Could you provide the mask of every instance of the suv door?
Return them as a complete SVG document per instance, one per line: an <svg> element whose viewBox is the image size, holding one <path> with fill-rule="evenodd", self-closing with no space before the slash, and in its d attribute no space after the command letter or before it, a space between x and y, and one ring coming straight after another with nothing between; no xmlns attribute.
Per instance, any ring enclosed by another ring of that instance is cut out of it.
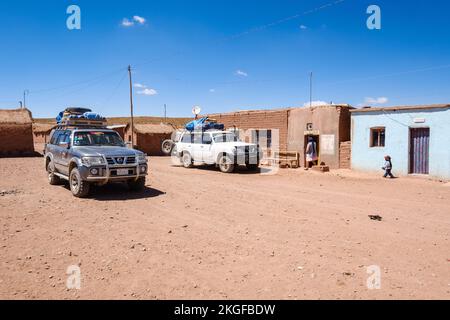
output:
<svg viewBox="0 0 450 320"><path fill-rule="evenodd" d="M202 161L209 164L213 164L215 163L215 159L213 157L213 150L212 152L213 146L213 141L211 133L205 132L202 137Z"/></svg>
<svg viewBox="0 0 450 320"><path fill-rule="evenodd" d="M61 173L62 173L68 176L69 174L69 162L71 158L71 152L70 152L72 147L71 142L71 136L72 132L70 130L66 130L62 136L60 143L62 143L67 144L68 148L60 146L59 146L61 150L60 149L60 153Z"/></svg>
<svg viewBox="0 0 450 320"><path fill-rule="evenodd" d="M59 130L55 130L51 138L50 142L47 146L47 151L52 155L52 159L54 166L54 167L57 172L60 172L60 149L58 145L59 136L61 135L63 131Z"/></svg>
<svg viewBox="0 0 450 320"><path fill-rule="evenodd" d="M193 135L189 132L185 132L181 138L180 142L178 143L179 147L177 145L177 149L179 153L184 152L186 151L190 153L192 157L192 153Z"/></svg>
<svg viewBox="0 0 450 320"><path fill-rule="evenodd" d="M191 152L194 162L202 162L203 160L202 152L203 152L202 136L202 132L197 132L193 134L192 154Z"/></svg>
<svg viewBox="0 0 450 320"><path fill-rule="evenodd" d="M66 164L64 159L67 157L68 148L60 146L70 141L69 134L70 136L70 131L65 130L61 130L56 138L56 142L53 146L54 150L53 154L54 162L56 168L58 172L65 174L69 173L66 167L69 164Z"/></svg>

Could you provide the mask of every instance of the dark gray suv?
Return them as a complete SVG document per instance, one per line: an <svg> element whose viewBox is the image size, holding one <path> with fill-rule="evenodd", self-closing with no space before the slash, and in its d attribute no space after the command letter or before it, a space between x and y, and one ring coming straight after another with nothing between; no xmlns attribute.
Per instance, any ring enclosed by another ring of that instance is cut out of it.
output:
<svg viewBox="0 0 450 320"><path fill-rule="evenodd" d="M103 128L84 128L64 126L58 126L51 132L50 141L45 147L45 167L47 171L49 183L55 185L60 183L61 179L69 181L71 191L75 197L87 197L91 184L104 185L110 182L126 182L132 190L139 191L144 189L148 170L146 154L140 151L128 148L116 131Z"/></svg>

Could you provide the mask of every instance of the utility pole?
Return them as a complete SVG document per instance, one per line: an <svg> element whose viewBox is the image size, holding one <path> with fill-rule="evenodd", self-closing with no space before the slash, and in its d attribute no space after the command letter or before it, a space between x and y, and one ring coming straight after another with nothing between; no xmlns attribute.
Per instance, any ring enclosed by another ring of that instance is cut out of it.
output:
<svg viewBox="0 0 450 320"><path fill-rule="evenodd" d="M164 105L164 118L165 124L167 121L167 107L165 103Z"/></svg>
<svg viewBox="0 0 450 320"><path fill-rule="evenodd" d="M130 96L130 104L131 122L131 138L132 148L134 148L134 123L133 104L133 91L132 80L131 67L129 64L128 69L129 78Z"/></svg>
<svg viewBox="0 0 450 320"><path fill-rule="evenodd" d="M26 95L29 94L29 90L25 89L27 90L24 90L23 97L23 108L26 108Z"/></svg>
<svg viewBox="0 0 450 320"><path fill-rule="evenodd" d="M313 72L311 72L310 75L310 109L312 106L312 98L313 82Z"/></svg>
<svg viewBox="0 0 450 320"><path fill-rule="evenodd" d="M24 108L23 107L23 102L21 101L19 101L20 109Z"/></svg>

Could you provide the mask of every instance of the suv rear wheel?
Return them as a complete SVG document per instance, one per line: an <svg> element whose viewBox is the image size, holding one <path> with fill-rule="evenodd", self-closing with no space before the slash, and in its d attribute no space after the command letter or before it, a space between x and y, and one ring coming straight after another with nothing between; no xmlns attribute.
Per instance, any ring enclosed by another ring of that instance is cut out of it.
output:
<svg viewBox="0 0 450 320"><path fill-rule="evenodd" d="M234 163L230 156L225 154L226 155L221 155L219 158L218 164L221 171L225 173L230 173L234 171L235 167Z"/></svg>
<svg viewBox="0 0 450 320"><path fill-rule="evenodd" d="M50 185L57 185L61 183L61 181L59 177L54 174L55 170L54 164L53 161L49 161L47 165L48 180Z"/></svg>
<svg viewBox="0 0 450 320"><path fill-rule="evenodd" d="M82 180L78 168L73 168L70 173L69 182L70 187L72 194L76 197L81 198L85 197L89 194L90 186L89 182L85 181Z"/></svg>
<svg viewBox="0 0 450 320"><path fill-rule="evenodd" d="M145 177L141 177L136 180L132 180L128 181L128 185L131 191L135 191L139 192L144 190L146 181L146 179Z"/></svg>

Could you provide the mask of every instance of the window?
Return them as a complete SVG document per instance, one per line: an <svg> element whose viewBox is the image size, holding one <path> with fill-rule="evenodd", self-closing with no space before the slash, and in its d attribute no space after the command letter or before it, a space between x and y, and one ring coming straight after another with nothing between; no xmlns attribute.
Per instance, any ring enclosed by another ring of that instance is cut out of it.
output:
<svg viewBox="0 0 450 320"><path fill-rule="evenodd" d="M194 136L193 143L196 144L202 144L202 133L195 133Z"/></svg>
<svg viewBox="0 0 450 320"><path fill-rule="evenodd" d="M76 132L74 138L73 144L76 146L119 146L123 147L124 145L123 141L116 131L82 131L80 132Z"/></svg>
<svg viewBox="0 0 450 320"><path fill-rule="evenodd" d="M182 143L192 143L192 135L189 133L187 133L183 135L182 139Z"/></svg>
<svg viewBox="0 0 450 320"><path fill-rule="evenodd" d="M252 139L253 143L260 145L265 148L271 148L272 146L272 134L271 130L254 130L252 133Z"/></svg>
<svg viewBox="0 0 450 320"><path fill-rule="evenodd" d="M202 143L205 144L210 144L212 143L212 139L211 134L207 133L204 133L203 135L203 139Z"/></svg>
<svg viewBox="0 0 450 320"><path fill-rule="evenodd" d="M239 140L235 135L235 134L230 132L228 133L223 133L215 134L213 135L215 144L216 143L221 143L234 142L238 142Z"/></svg>
<svg viewBox="0 0 450 320"><path fill-rule="evenodd" d="M64 131L57 130L55 131L54 132L50 141L50 144L55 145L57 142L59 135Z"/></svg>
<svg viewBox="0 0 450 320"><path fill-rule="evenodd" d="M370 147L384 147L385 145L385 128L383 127L379 128L371 128L371 136Z"/></svg>
<svg viewBox="0 0 450 320"><path fill-rule="evenodd" d="M70 143L70 131L65 131L64 133L60 135L58 141L59 139L59 143Z"/></svg>

